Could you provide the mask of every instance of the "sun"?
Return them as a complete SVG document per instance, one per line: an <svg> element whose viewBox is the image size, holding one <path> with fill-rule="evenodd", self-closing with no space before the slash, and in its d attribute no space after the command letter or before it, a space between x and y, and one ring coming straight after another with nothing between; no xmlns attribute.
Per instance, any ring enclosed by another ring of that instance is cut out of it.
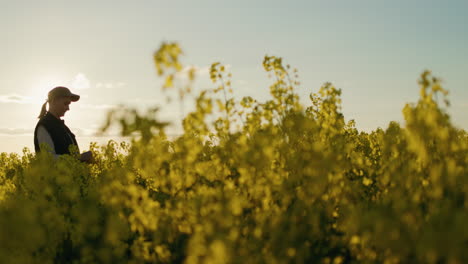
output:
<svg viewBox="0 0 468 264"><path fill-rule="evenodd" d="M65 86L67 83L64 79L59 76L43 76L32 85L30 93L30 98L33 104L39 104L41 105L46 101L48 92L52 89L57 86Z"/></svg>

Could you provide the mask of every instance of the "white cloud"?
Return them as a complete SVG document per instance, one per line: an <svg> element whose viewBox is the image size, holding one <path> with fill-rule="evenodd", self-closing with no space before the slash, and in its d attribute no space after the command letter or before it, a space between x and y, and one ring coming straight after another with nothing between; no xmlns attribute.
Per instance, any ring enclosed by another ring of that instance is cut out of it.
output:
<svg viewBox="0 0 468 264"><path fill-rule="evenodd" d="M86 77L86 75L82 73L78 73L73 80L70 85L70 88L74 89L81 90L89 89L91 86L90 80Z"/></svg>
<svg viewBox="0 0 468 264"><path fill-rule="evenodd" d="M54 87L63 85L70 88L73 91L78 90L78 93L83 98L87 98L89 94L83 94L79 91L89 89L93 87L98 88L107 89L111 89L120 88L128 85L124 82L98 82L93 86L91 82L84 73L79 72L71 81L55 80L56 79L51 80L47 79L46 81L39 82L34 88L35 93L28 95L23 95L15 93L5 94L0 94L0 103L7 104L42 104L47 96L48 91ZM81 108L105 109L114 107L114 105L85 105Z"/></svg>
<svg viewBox="0 0 468 264"><path fill-rule="evenodd" d="M205 66L207 67L195 67L196 73L199 76L207 76L209 74L210 66ZM228 65L225 67L229 68L230 66Z"/></svg>
<svg viewBox="0 0 468 264"><path fill-rule="evenodd" d="M99 138L107 138L107 140L111 139L113 139L108 137L115 137L119 140L123 139L120 134L120 130L113 127L108 131L104 133L101 132L101 127L99 126L100 127L88 128L80 128L72 127L71 129L76 136L79 137L78 141L79 141L80 144L80 138L84 137L89 137L94 138L93 142L94 141ZM105 142L100 142L103 143L107 143Z"/></svg>
<svg viewBox="0 0 468 264"><path fill-rule="evenodd" d="M119 82L115 85L118 87L122 87L126 86L126 83L122 82Z"/></svg>
<svg viewBox="0 0 468 264"><path fill-rule="evenodd" d="M87 128L79 128L73 127L75 128L71 128L71 129L75 135L79 137L84 136L92 136L96 134L96 130Z"/></svg>
<svg viewBox="0 0 468 264"><path fill-rule="evenodd" d="M176 75L180 78L181 78L185 79L188 78L188 74L190 70L195 69L195 75L196 77L207 76L209 75L210 66L203 67L193 66L186 66ZM228 65L224 66L228 69L230 66Z"/></svg>
<svg viewBox="0 0 468 264"><path fill-rule="evenodd" d="M99 82L97 83L96 84L96 88L109 88L107 87L111 88L113 87L112 83L105 83Z"/></svg>
<svg viewBox="0 0 468 264"><path fill-rule="evenodd" d="M119 88L126 86L127 84L123 82L100 82L96 83L96 88L112 89Z"/></svg>
<svg viewBox="0 0 468 264"><path fill-rule="evenodd" d="M93 87L97 88L110 89L120 88L125 86L128 85L124 82L115 82L113 81L97 82L94 86L84 73L78 73L70 83L70 88L78 90L84 90L89 89Z"/></svg>
<svg viewBox="0 0 468 264"><path fill-rule="evenodd" d="M32 135L34 132L34 130L30 128L0 128L0 135Z"/></svg>
<svg viewBox="0 0 468 264"><path fill-rule="evenodd" d="M8 94L6 95L0 95L0 103L9 103L24 104L28 104L32 102L33 101L31 97L21 95L17 94Z"/></svg>

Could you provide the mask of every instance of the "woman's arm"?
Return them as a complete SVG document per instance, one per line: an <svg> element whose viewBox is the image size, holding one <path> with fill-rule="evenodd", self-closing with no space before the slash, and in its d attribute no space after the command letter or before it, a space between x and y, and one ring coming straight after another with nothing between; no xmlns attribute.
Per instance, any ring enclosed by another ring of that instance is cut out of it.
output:
<svg viewBox="0 0 468 264"><path fill-rule="evenodd" d="M37 137L39 145L41 148L41 150L45 150L52 154L55 157L53 158L57 158L60 155L56 154L55 149L54 143L50 135L44 126L39 126L37 132ZM42 148L44 145L44 144L48 145L46 149L42 149Z"/></svg>

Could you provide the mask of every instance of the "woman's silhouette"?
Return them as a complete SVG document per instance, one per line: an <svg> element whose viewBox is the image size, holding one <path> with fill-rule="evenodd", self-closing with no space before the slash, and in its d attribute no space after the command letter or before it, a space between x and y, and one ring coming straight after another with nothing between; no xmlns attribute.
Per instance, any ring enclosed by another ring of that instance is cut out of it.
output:
<svg viewBox="0 0 468 264"><path fill-rule="evenodd" d="M75 136L65 124L63 119L61 119L70 108L69 107L70 103L78 101L80 96L72 93L68 88L60 86L54 88L48 93L48 97L46 101L43 105L39 116L39 120L34 131L34 142L36 154L45 148L55 156L66 154L70 154L69 146L73 145L78 146ZM79 159L85 162L91 162L93 158L92 152L88 151L89 152L82 153ZM46 109L47 102L49 106L48 112Z"/></svg>

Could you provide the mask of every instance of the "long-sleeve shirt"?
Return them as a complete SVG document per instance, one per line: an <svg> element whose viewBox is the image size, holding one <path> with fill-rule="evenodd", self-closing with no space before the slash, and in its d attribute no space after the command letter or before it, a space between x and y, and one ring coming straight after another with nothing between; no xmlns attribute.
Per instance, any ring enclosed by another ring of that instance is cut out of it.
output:
<svg viewBox="0 0 468 264"><path fill-rule="evenodd" d="M49 133L44 126L39 126L37 130L37 137L39 145L44 144L46 144L50 147L46 150L49 151L56 159L59 155L55 153L55 146L53 141Z"/></svg>

